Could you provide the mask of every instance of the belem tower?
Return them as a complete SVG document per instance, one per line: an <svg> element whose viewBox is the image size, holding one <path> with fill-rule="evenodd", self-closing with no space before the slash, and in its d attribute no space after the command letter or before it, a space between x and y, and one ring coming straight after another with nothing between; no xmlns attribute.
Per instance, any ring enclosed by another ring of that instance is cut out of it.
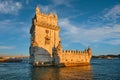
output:
<svg viewBox="0 0 120 80"><path fill-rule="evenodd" d="M46 14L42 13L39 8L40 7L36 7L36 11L35 15L32 20L32 25L30 31L31 36L30 49L29 48L30 52L30 63L34 66L72 66L89 65L90 63L91 58L92 54L92 51L90 47L89 48L84 50L85 51L71 50L62 50L62 48L61 41L59 36L60 28L58 25L58 19L57 15L52 13Z"/></svg>

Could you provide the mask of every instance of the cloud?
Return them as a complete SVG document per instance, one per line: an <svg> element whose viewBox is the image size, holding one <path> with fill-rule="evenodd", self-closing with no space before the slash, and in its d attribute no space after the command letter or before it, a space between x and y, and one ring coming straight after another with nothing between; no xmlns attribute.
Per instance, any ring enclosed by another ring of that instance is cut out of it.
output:
<svg viewBox="0 0 120 80"><path fill-rule="evenodd" d="M49 14L51 12L55 14L57 14L57 11L54 9L53 11L53 6L51 5L43 5L39 4L38 6L39 6L41 12L44 13Z"/></svg>
<svg viewBox="0 0 120 80"><path fill-rule="evenodd" d="M120 25L118 24L113 25L113 27L107 26L108 25L104 25L97 27L93 27L89 29L81 26L87 26L85 25L87 24L80 26L72 24L71 23L69 19L61 19L59 22L59 24L62 30L65 30L61 32L61 35L63 39L69 41L73 43L80 43L84 45L88 45L92 43L99 43L97 42L101 43L105 43L115 45L120 44L120 37L119 39L120 35ZM116 38L118 40L109 40L109 42L104 40L110 39L112 38ZM116 43L111 42L113 41Z"/></svg>
<svg viewBox="0 0 120 80"><path fill-rule="evenodd" d="M72 1L70 0L53 0L49 2L53 3L51 4L44 5L42 4L38 4L38 5L40 8L41 12L46 13L48 13L52 11L53 12L56 14L58 10L56 10L60 8L57 8L61 5L63 5L67 7L70 7L71 9L72 6L70 2Z"/></svg>
<svg viewBox="0 0 120 80"><path fill-rule="evenodd" d="M14 38L15 40L16 38L19 39L15 36L19 36L19 38L28 38L30 36L29 34L30 26L32 25L25 22L17 21L13 19L14 20L5 19L7 20L4 20L0 21L0 26L1 24L0 31L0 38L2 38L3 34L7 39L7 35L9 37L8 40L10 40ZM8 26L9 26L9 27L8 28Z"/></svg>
<svg viewBox="0 0 120 80"><path fill-rule="evenodd" d="M64 5L68 7L71 7L70 1L72 0L53 0L53 3L58 6L59 5Z"/></svg>
<svg viewBox="0 0 120 80"><path fill-rule="evenodd" d="M51 5L37 5L40 7L40 11L44 13L49 13L51 8Z"/></svg>
<svg viewBox="0 0 120 80"><path fill-rule="evenodd" d="M111 8L105 8L103 11L99 12L100 13L89 17L86 23L88 24L95 25L97 25L95 27L99 25L108 25L112 27L113 26L115 25L113 24L120 24L120 4L116 5L115 5Z"/></svg>
<svg viewBox="0 0 120 80"><path fill-rule="evenodd" d="M7 32L7 33L12 31L13 32L18 29L17 27L18 25L21 26L22 24L22 26L26 23L19 21L17 21L13 19L12 20L8 19L4 19L6 20L1 20L0 23L1 27L0 28L1 31L0 32ZM23 28L21 27L19 27L19 29L17 32L21 29L20 28ZM8 28L8 26L9 26L9 27Z"/></svg>
<svg viewBox="0 0 120 80"><path fill-rule="evenodd" d="M7 14L17 14L18 11L22 8L22 4L19 2L15 2L12 0L0 0L0 13Z"/></svg>
<svg viewBox="0 0 120 80"><path fill-rule="evenodd" d="M0 46L0 49L14 49L16 47L12 46Z"/></svg>
<svg viewBox="0 0 120 80"><path fill-rule="evenodd" d="M114 40L107 41L103 41L103 43L106 43L114 45L119 45L120 43L120 39L112 39Z"/></svg>
<svg viewBox="0 0 120 80"><path fill-rule="evenodd" d="M31 25L24 25L26 26L22 27L20 31L23 33L22 36L22 37L26 38L30 37L30 32L29 34L30 28L29 26ZM27 26L29 27L26 27Z"/></svg>
<svg viewBox="0 0 120 80"><path fill-rule="evenodd" d="M26 4L29 4L29 0L26 0Z"/></svg>
<svg viewBox="0 0 120 80"><path fill-rule="evenodd" d="M114 6L110 9L105 9L104 11L104 15L101 17L105 20L106 20L116 23L117 19L120 18L120 4Z"/></svg>

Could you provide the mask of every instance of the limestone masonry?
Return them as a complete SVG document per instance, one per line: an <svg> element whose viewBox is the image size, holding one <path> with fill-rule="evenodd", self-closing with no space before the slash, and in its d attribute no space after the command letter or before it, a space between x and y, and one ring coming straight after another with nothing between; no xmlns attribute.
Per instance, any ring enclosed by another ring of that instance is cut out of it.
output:
<svg viewBox="0 0 120 80"><path fill-rule="evenodd" d="M61 42L59 35L60 29L60 28L57 23L58 23L58 19L57 15L56 15L52 13L47 14L41 13L39 7L38 8L37 6L36 11L34 18L32 20L32 25L30 31L31 36L31 40L30 44L31 43L30 47L29 51L30 49L30 63L34 66L75 66L84 65L88 65L90 64L90 60L92 55L92 52L91 48L89 48L83 51L73 50L62 50L62 46L60 42Z"/></svg>

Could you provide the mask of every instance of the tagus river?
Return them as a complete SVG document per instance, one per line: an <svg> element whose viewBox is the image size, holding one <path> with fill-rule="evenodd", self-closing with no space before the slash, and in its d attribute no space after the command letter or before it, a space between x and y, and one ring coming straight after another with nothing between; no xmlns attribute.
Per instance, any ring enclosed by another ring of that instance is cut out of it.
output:
<svg viewBox="0 0 120 80"><path fill-rule="evenodd" d="M92 59L91 61L91 65L89 66L70 67L63 67L59 68L55 67L38 67L34 68L29 64L25 62L17 63L0 63L0 80L120 80L120 59Z"/></svg>

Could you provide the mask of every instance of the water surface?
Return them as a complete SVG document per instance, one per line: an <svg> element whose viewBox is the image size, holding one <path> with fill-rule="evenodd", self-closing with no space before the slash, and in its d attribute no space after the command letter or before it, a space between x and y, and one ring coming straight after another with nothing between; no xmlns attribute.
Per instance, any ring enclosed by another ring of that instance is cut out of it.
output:
<svg viewBox="0 0 120 80"><path fill-rule="evenodd" d="M34 68L29 64L27 62L15 63L0 63L0 80L102 80L100 79L105 80L120 80L120 59L92 59L91 61L91 65L89 66L70 67L63 67L59 68L55 67L38 67Z"/></svg>

